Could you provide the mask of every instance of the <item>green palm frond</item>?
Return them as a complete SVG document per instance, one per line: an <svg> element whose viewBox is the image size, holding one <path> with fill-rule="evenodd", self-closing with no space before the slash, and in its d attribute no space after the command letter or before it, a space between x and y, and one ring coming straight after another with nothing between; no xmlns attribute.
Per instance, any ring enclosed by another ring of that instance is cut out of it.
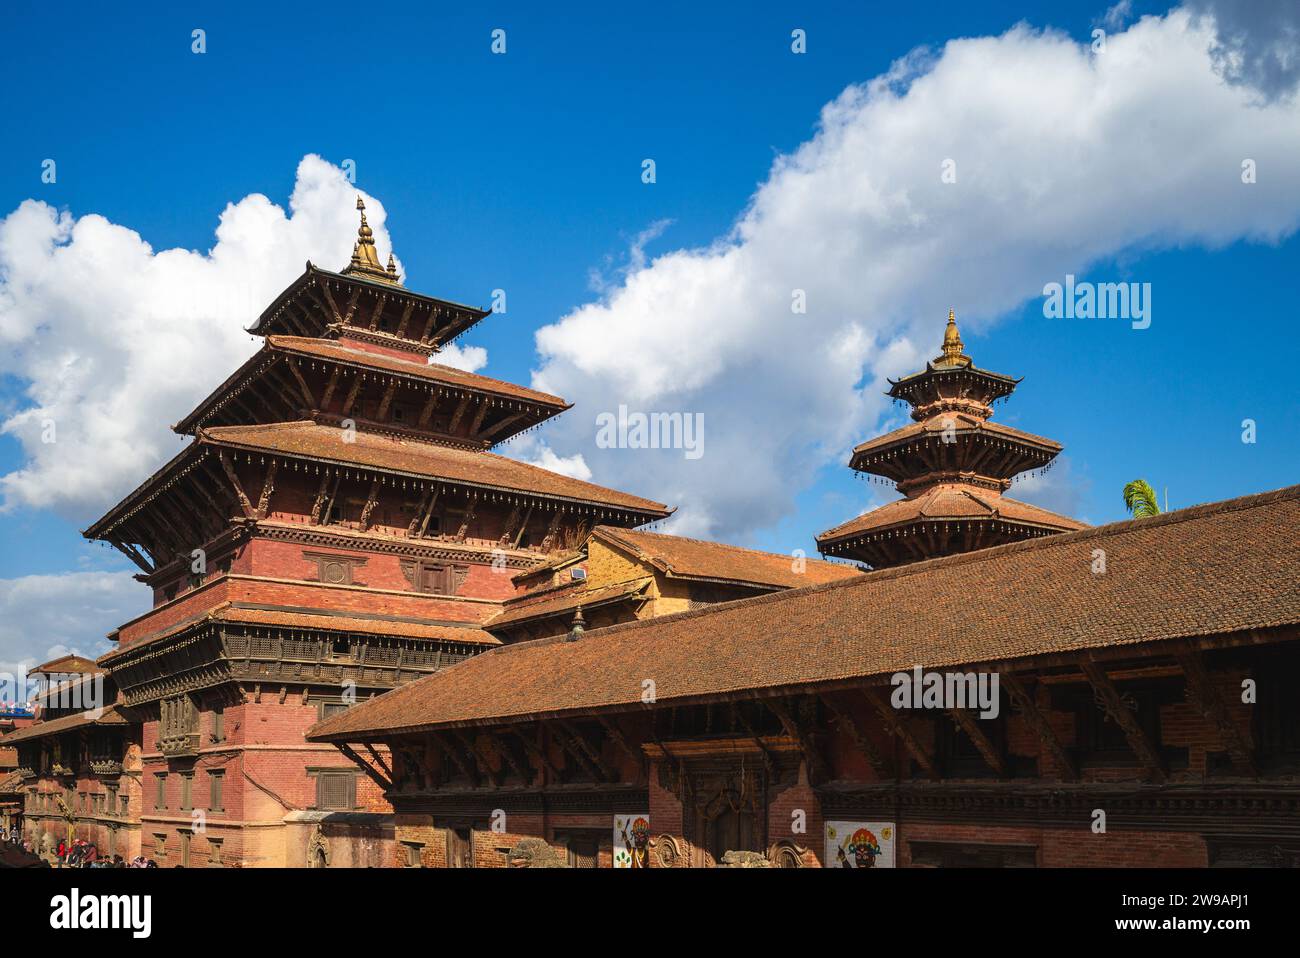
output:
<svg viewBox="0 0 1300 958"><path fill-rule="evenodd" d="M1123 495L1125 506L1133 517L1138 518L1160 515L1161 510L1156 492L1146 480L1138 479L1125 484L1123 491Z"/></svg>

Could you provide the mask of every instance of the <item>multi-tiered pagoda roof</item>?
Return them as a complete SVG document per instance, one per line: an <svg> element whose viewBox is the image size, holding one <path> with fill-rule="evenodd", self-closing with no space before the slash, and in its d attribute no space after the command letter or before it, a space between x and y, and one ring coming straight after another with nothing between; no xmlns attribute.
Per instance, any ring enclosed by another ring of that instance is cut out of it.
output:
<svg viewBox="0 0 1300 958"><path fill-rule="evenodd" d="M193 550L238 530L246 537L255 526L271 532L278 525L330 526L333 536L434 540L472 551L477 516L505 510L482 551L548 552L562 540L577 541L595 524L638 526L671 513L663 504L554 473L489 451L492 447L571 408L561 397L434 362L440 349L490 314L485 310L411 292L402 285L393 257L381 267L360 199L361 224L350 265L336 273L312 265L267 308L249 331L265 337L264 346L172 428L195 440L85 532L88 537L105 540L127 554L151 580L163 578ZM509 565L522 568L537 560L518 554ZM296 476L292 493L284 483Z"/></svg>
<svg viewBox="0 0 1300 958"><path fill-rule="evenodd" d="M1004 495L1018 474L1048 466L1063 448L1055 441L991 421L994 402L1010 395L1020 380L976 367L964 351L954 314L950 311L941 355L928 363L925 370L892 382L888 395L911 405L911 424L856 446L849 463L852 469L890 479L905 497L818 535L818 549L825 555L854 559L878 568L1081 528L1082 523Z"/></svg>

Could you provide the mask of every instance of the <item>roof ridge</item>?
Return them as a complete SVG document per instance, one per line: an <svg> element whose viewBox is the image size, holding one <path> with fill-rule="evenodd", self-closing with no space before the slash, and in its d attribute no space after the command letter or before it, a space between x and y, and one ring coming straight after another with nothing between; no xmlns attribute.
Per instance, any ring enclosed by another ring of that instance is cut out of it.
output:
<svg viewBox="0 0 1300 958"><path fill-rule="evenodd" d="M870 583L917 574L939 568L986 561L1010 553L1056 547L1067 542L1107 537L1129 531L1141 524L1143 528L1192 521L1225 513L1257 508L1288 499L1300 499L1300 484L1269 491L1190 507L1139 519L1132 519L1020 541L868 572L858 576L714 604L701 608L588 630L581 641L590 641L671 619L679 621L721 613L741 605L788 601L810 594L841 588L861 588ZM513 647L532 643L516 643Z"/></svg>
<svg viewBox="0 0 1300 958"><path fill-rule="evenodd" d="M638 529L624 529L602 525L598 525L592 530L594 535L597 531L607 530L613 537L622 538L629 536L646 536L717 547L740 552L745 552L776 559L789 559L786 554L714 540L700 539L668 533L655 532ZM842 565L829 560L808 558L804 561L839 567Z"/></svg>

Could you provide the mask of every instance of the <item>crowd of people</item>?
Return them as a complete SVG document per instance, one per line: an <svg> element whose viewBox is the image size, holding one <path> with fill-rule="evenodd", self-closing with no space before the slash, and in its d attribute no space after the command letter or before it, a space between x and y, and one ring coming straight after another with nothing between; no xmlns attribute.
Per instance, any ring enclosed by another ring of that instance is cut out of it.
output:
<svg viewBox="0 0 1300 958"><path fill-rule="evenodd" d="M59 867L104 868L148 868L157 867L154 861L142 855L137 856L128 863L121 855L103 856L96 845L83 839L75 839L69 844L60 839L56 849L56 860Z"/></svg>
<svg viewBox="0 0 1300 958"><path fill-rule="evenodd" d="M70 842L60 839L55 847L49 850L53 860L46 862L56 867L105 868L157 868L156 862L140 854L128 862L120 855L104 856L94 843L78 838ZM41 853L28 841L23 839L17 827L10 829L0 828L0 847L19 849L28 856L39 857ZM3 862L12 866L15 862Z"/></svg>

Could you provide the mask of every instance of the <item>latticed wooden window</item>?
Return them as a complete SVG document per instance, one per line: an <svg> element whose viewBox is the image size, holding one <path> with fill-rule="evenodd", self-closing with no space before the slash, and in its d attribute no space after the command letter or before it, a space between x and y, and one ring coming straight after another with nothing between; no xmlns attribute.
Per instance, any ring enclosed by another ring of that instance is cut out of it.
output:
<svg viewBox="0 0 1300 958"><path fill-rule="evenodd" d="M197 730L198 712L189 696L184 695L164 700L160 703L161 737L167 739L178 737Z"/></svg>
<svg viewBox="0 0 1300 958"><path fill-rule="evenodd" d="M340 702L321 701L319 704L319 709L318 713L321 719L325 719L345 711L349 708L348 703Z"/></svg>
<svg viewBox="0 0 1300 958"><path fill-rule="evenodd" d="M323 810L352 810L356 803L356 777L354 772L347 770L323 770L317 773L317 789L316 808Z"/></svg>
<svg viewBox="0 0 1300 958"><path fill-rule="evenodd" d="M181 773L181 810L192 810L192 794L193 772Z"/></svg>
<svg viewBox="0 0 1300 958"><path fill-rule="evenodd" d="M160 773L155 775L155 810L162 810L166 808L166 781L167 777L166 773Z"/></svg>

